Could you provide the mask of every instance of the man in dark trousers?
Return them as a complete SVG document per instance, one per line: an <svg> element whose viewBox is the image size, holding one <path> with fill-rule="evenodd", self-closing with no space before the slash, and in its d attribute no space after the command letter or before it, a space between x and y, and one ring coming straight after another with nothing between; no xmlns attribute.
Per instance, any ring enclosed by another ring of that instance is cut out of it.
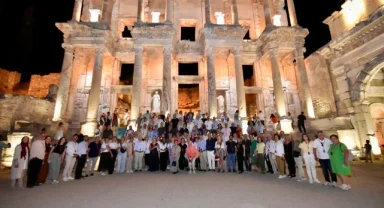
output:
<svg viewBox="0 0 384 208"><path fill-rule="evenodd" d="M306 116L305 117L304 112L300 112L302 113L298 116L298 127L300 132L303 133L303 130L305 134L306 132L305 124Z"/></svg>

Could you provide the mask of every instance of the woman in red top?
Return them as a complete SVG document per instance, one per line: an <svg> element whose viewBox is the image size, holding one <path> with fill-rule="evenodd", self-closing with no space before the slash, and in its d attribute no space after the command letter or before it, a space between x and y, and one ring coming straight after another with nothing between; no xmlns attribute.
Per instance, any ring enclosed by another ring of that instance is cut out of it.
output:
<svg viewBox="0 0 384 208"><path fill-rule="evenodd" d="M197 149L191 140L189 140L188 143L188 147L187 147L185 156L188 161L189 169L189 173L190 175L193 171L193 174L195 174L195 161L198 157L199 159L199 153Z"/></svg>

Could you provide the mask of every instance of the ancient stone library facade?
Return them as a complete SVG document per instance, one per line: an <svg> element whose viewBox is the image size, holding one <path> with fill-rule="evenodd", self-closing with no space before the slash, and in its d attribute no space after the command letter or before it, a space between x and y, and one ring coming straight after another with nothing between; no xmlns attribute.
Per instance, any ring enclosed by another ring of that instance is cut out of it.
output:
<svg viewBox="0 0 384 208"><path fill-rule="evenodd" d="M53 118L54 121L65 120L72 129L81 128L83 133L91 135L102 112L128 108L133 120L146 111L168 113L180 109L193 108L217 117L226 111L232 118L237 109L243 121L260 110L264 112L268 122L270 113L278 114L281 118L281 128L287 132L292 131L289 120L283 118L290 112L295 119L303 110L309 119L308 125L314 130L324 130L328 133L337 133L351 149L360 149L369 138L374 146L374 154L380 154L379 144L384 144L384 72L384 32L383 0L347 0L340 11L334 13L323 22L329 25L332 41L305 59L303 55L305 38L310 31L298 25L293 0L86 0L75 0L72 21L55 24L63 32L65 53Z"/></svg>

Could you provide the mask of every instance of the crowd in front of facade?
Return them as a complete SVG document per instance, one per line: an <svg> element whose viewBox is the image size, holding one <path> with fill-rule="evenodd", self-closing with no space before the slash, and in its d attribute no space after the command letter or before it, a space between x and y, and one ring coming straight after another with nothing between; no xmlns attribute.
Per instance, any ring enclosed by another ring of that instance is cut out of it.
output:
<svg viewBox="0 0 384 208"><path fill-rule="evenodd" d="M169 171L176 174L185 169L189 174L194 174L198 171L213 171L219 173L232 173L255 172L276 174L277 178L282 179L287 177L301 181L307 181L311 183L321 183L316 173L316 163L320 163L325 181L323 184L336 187L339 178L341 182L341 190L347 190L351 188L346 176L351 176L350 161L350 153L346 146L340 142L337 135L331 135L329 139L324 137L323 132L319 132L314 140L304 133L301 138L296 138L295 134L288 135L281 131L266 132L264 114L260 112L248 121L247 133L244 135L236 112L232 121L225 112L218 118L211 118L205 114L190 112L185 113L176 111L171 117L148 112L136 119L135 130L129 125L130 121L127 117L118 128L115 115L101 115L99 127L95 132L95 137L91 139L86 135L82 135L80 131L69 138L65 138L62 122L60 123L56 134L53 138L42 133L32 143L30 148L28 136L23 138L21 144L16 147L11 172L11 184L14 188L17 180L20 187L23 187L23 178L27 173L27 187L32 187L43 184L49 181L54 184L59 183L60 167L65 162L62 178L63 182L94 176L98 161L97 171L103 176L114 174L131 173L145 171ZM305 163L306 174L303 172ZM71 176L74 170L74 178Z"/></svg>

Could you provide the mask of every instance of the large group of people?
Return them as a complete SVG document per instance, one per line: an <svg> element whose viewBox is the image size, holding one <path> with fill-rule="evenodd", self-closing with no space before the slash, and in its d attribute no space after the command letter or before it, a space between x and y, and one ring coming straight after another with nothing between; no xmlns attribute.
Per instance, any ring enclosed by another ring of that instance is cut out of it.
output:
<svg viewBox="0 0 384 208"><path fill-rule="evenodd" d="M207 114L177 111L172 116L147 112L132 121L126 116L119 122L115 114L102 115L98 127L95 131L95 137L91 138L78 132L70 138L64 137L63 125L61 122L54 138L47 136L43 132L30 144L29 137L24 137L21 143L16 147L11 172L12 187L16 187L16 180L19 186L23 188L23 177L27 172L27 187L32 187L43 184L49 181L54 184L59 183L59 176L61 164L65 163L62 178L63 182L94 176L96 170L103 176L114 174L131 173L145 171L169 171L176 175L182 169L193 175L198 171L210 171L220 173L231 173L255 172L276 174L277 178L282 179L287 177L301 181L308 180L309 183L321 183L316 173L316 166L319 161L325 180L324 185L336 187L338 178L344 191L351 188L346 177L351 175L349 151L345 145L340 142L337 135L331 135L329 139L324 136L323 132L319 132L314 140L304 133L301 138L297 138L295 134L286 134L282 131L266 132L264 114L260 112L248 121L248 126L244 133L237 111L231 120L225 112L218 118L211 118ZM306 175L303 168L305 164Z"/></svg>

